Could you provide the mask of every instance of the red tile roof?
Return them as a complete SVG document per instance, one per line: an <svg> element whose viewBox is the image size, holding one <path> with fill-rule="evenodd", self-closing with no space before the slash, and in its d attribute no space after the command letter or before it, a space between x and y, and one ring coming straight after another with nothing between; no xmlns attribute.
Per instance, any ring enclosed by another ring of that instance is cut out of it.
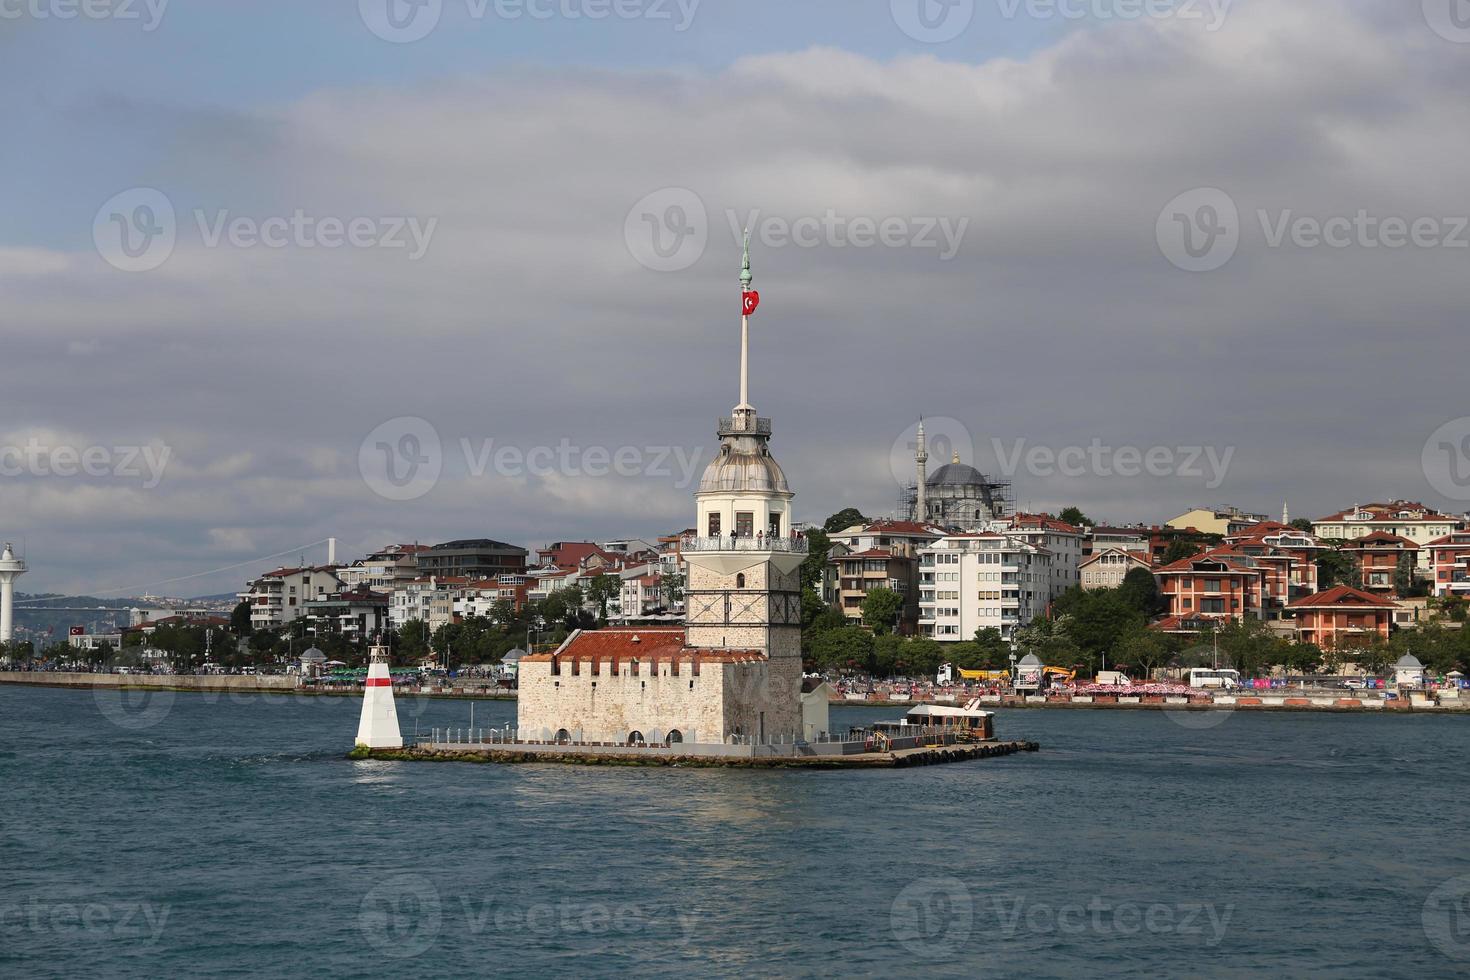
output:
<svg viewBox="0 0 1470 980"><path fill-rule="evenodd" d="M1316 523L1348 520L1361 511L1373 514L1373 520L1402 520L1396 516L1402 512L1418 512L1422 516L1408 519L1419 520L1455 520L1451 517L1439 513L1419 502L1398 500L1385 503L1371 503L1316 519Z"/></svg>
<svg viewBox="0 0 1470 980"><path fill-rule="evenodd" d="M662 662L738 663L757 662L767 658L758 650L734 650L691 648L686 646L686 636L684 627L656 627L638 626L575 632L556 652L527 655L521 662L553 662L587 664L606 662L630 662L634 660L644 664Z"/></svg>
<svg viewBox="0 0 1470 980"><path fill-rule="evenodd" d="M1343 550L1362 550L1364 546L1379 545L1386 546L1395 546L1403 550L1418 550L1419 546L1409 539L1380 530L1357 538L1352 539L1342 546Z"/></svg>
<svg viewBox="0 0 1470 980"><path fill-rule="evenodd" d="M1309 595L1293 601L1289 604L1290 608L1352 607L1394 608L1396 604L1361 590L1344 585L1340 585L1326 591Z"/></svg>
<svg viewBox="0 0 1470 980"><path fill-rule="evenodd" d="M1081 529L1058 519L1048 514L1018 514L1011 519L1011 528L1016 529L1041 529L1074 534L1082 534Z"/></svg>

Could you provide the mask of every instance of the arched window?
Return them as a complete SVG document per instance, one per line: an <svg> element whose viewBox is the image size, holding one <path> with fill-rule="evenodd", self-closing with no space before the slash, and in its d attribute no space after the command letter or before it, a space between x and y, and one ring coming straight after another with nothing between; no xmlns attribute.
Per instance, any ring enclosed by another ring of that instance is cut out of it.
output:
<svg viewBox="0 0 1470 980"><path fill-rule="evenodd" d="M669 732L665 740L665 744L668 745L679 744L683 742L683 738L682 733L676 729Z"/></svg>
<svg viewBox="0 0 1470 980"><path fill-rule="evenodd" d="M627 744L631 746L641 746L647 744L643 734L639 731L634 730L629 734Z"/></svg>
<svg viewBox="0 0 1470 980"><path fill-rule="evenodd" d="M746 577L744 573L738 573L736 580L736 587L743 590L746 586Z"/></svg>
<svg viewBox="0 0 1470 980"><path fill-rule="evenodd" d="M570 744L570 733L564 728L557 731L554 739L557 744Z"/></svg>

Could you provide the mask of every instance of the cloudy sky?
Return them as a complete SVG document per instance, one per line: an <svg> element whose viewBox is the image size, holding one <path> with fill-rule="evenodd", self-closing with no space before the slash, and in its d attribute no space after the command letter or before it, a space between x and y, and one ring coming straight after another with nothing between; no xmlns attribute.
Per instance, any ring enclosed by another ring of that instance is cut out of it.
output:
<svg viewBox="0 0 1470 980"><path fill-rule="evenodd" d="M1312 516L1395 495L1463 512L1470 497L1470 404L1464 397L1470 134L1470 4L1443 2L1044 0L382 0L301 2L0 0L0 163L0 535L26 543L29 590L218 593L334 534L345 557L388 542L488 535L519 543L665 533L692 520L689 474L710 457L715 420L737 401L739 228L749 225L761 309L753 321L752 401L776 422L775 450L813 521L845 506L891 512L917 417L984 470L1010 474L1020 503L1041 510L1076 504L1098 519L1157 522L1197 504Z"/></svg>

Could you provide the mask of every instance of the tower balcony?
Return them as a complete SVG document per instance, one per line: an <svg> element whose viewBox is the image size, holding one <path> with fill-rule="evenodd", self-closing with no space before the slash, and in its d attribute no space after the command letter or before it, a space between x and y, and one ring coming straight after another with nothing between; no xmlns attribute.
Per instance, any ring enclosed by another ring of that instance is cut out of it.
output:
<svg viewBox="0 0 1470 980"><path fill-rule="evenodd" d="M773 552L779 553L806 554L808 550L808 541L803 537L788 537L766 536L744 537L725 536L717 537L682 537L680 551L687 553Z"/></svg>
<svg viewBox="0 0 1470 980"><path fill-rule="evenodd" d="M747 434L770 436L772 432L771 419L737 414L737 415L720 418L717 423L717 433L719 437Z"/></svg>

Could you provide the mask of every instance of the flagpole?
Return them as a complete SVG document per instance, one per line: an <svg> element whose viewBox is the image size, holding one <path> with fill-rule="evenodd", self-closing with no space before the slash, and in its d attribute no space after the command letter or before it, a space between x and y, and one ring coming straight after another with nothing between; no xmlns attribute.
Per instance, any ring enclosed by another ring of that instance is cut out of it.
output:
<svg viewBox="0 0 1470 980"><path fill-rule="evenodd" d="M748 335L749 315L745 300L746 294L750 292L750 288L753 278L750 267L749 242L750 234L747 228L744 233L742 272L740 277L742 296L741 367L740 382L740 403L737 409L742 412L749 412L751 408L748 397Z"/></svg>

